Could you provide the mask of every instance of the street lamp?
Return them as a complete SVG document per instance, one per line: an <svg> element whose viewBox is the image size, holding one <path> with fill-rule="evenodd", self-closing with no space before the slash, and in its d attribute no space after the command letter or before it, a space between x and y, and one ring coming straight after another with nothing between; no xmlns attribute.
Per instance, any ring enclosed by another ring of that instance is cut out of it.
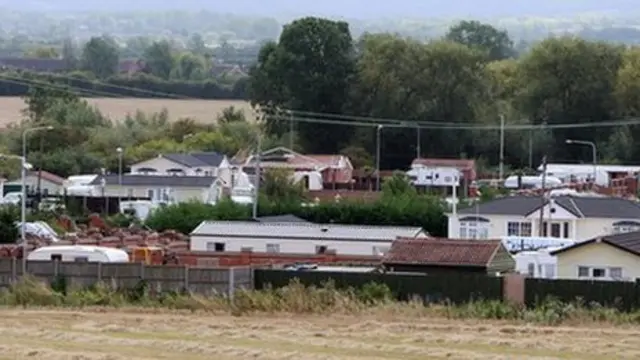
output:
<svg viewBox="0 0 640 360"><path fill-rule="evenodd" d="M123 148L119 146L116 150L116 151L118 155L118 183L119 187L118 196L118 207L120 207L120 205L122 194L122 189L123 157Z"/></svg>
<svg viewBox="0 0 640 360"><path fill-rule="evenodd" d="M383 125L379 125L377 126L376 147L376 190L380 192L380 158L381 138L381 132L383 128Z"/></svg>
<svg viewBox="0 0 640 360"><path fill-rule="evenodd" d="M596 183L597 173L597 148L595 143L590 141L576 140L569 139L565 140L566 145L567 144L583 145L590 146L592 149L593 172L593 181L594 185Z"/></svg>
<svg viewBox="0 0 640 360"><path fill-rule="evenodd" d="M28 165L26 161L27 145L27 135L32 132L53 130L53 126L38 126L40 127L35 127L24 129L22 133L22 147L21 166L21 187L22 185L21 194L21 238L23 246L22 272L23 276L26 274L27 266L27 254L28 250L26 240L25 228L26 220L26 187L27 167Z"/></svg>

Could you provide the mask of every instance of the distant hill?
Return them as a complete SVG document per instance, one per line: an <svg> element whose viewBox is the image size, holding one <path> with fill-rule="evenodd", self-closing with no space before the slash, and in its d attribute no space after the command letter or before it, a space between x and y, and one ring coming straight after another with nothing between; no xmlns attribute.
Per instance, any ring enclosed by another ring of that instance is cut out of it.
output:
<svg viewBox="0 0 640 360"><path fill-rule="evenodd" d="M606 13L628 15L640 13L640 5L637 0L539 0L535 1L513 0L407 0L382 1L362 0L267 0L244 0L222 1L189 0L173 1L141 0L115 0L105 1L65 0L48 1L38 0L0 0L0 8L16 10L52 12L95 11L134 11L145 10L150 11L179 10L188 11L207 10L217 12L280 17L285 16L315 15L338 16L363 19L397 17L427 18L431 17L444 18L482 18L535 16L537 17L576 16L582 13Z"/></svg>

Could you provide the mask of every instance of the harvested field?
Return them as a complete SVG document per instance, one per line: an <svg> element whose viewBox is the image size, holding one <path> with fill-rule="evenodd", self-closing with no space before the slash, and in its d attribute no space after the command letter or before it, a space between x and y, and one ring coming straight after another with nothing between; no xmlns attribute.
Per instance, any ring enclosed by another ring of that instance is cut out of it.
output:
<svg viewBox="0 0 640 360"><path fill-rule="evenodd" d="M270 360L293 359L369 359L373 360L392 359L420 360L429 359L455 359L464 360L487 359L547 360L558 359L602 360L609 359L640 359L640 327L609 327L600 325L587 327L540 327L491 322L468 322L439 319L421 319L395 318L386 320L379 317L319 316L265 316L233 317L226 315L209 315L159 310L155 313L96 309L84 311L3 309L0 313L0 359L108 359L112 360L163 359L205 360L214 359L235 360L258 359Z"/></svg>
<svg viewBox="0 0 640 360"><path fill-rule="evenodd" d="M91 104L96 106L104 114L113 120L121 120L128 114L134 114L139 110L146 113L160 112L163 108L167 108L170 118L173 120L186 117L191 117L203 122L213 122L222 111L222 110L233 105L236 109L243 110L248 119L252 117L252 110L250 105L247 101L235 100L184 100L162 99L120 98L88 98L87 101ZM26 106L21 97L0 97L0 126L5 126L11 123L19 122L22 118L21 110Z"/></svg>

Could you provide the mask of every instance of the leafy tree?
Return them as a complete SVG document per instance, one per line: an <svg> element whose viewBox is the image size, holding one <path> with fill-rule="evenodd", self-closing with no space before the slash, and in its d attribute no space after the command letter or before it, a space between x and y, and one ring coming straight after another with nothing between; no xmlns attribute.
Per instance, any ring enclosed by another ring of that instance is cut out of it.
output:
<svg viewBox="0 0 640 360"><path fill-rule="evenodd" d="M208 71L210 67L208 66L204 57L193 53L185 52L178 56L175 67L171 70L171 78L174 79L197 81L203 80L209 77Z"/></svg>
<svg viewBox="0 0 640 360"><path fill-rule="evenodd" d="M19 229L16 225L16 222L19 221L19 211L17 207L4 205L0 210L0 244L7 244L14 243L18 240L19 236Z"/></svg>
<svg viewBox="0 0 640 360"><path fill-rule="evenodd" d="M262 106L267 113L279 108L327 113L340 113L344 110L351 78L354 72L354 56L352 40L348 24L344 22L308 17L293 22L285 26L277 44L269 43L262 48L259 56L258 63L252 72L250 91L252 103ZM326 124L300 123L297 130L306 151L313 153L323 152L336 152L346 144L351 135L342 128ZM281 118L267 117L267 129L273 134L281 135L287 130L283 131Z"/></svg>
<svg viewBox="0 0 640 360"><path fill-rule="evenodd" d="M119 56L119 52L118 47L113 39L105 36L100 37L93 37L84 45L81 58L81 68L94 74L100 78L106 78L114 75L118 72Z"/></svg>
<svg viewBox="0 0 640 360"><path fill-rule="evenodd" d="M523 57L519 65L521 92L518 100L522 110L537 124L580 123L599 122L611 119L616 109L616 102L614 95L618 72L622 64L623 51L621 47L598 42L589 42L578 38L565 37L547 39L534 47L529 54ZM588 139L597 143L607 141L611 135L611 128L578 128L576 129L558 129L554 131L555 144L553 154L548 154L559 160L579 159L584 149L576 146L568 147L564 144L566 139Z"/></svg>
<svg viewBox="0 0 640 360"><path fill-rule="evenodd" d="M407 175L403 172L395 172L391 177L385 180L382 186L382 193L384 197L411 196L416 196L417 194L415 187L411 184L409 179Z"/></svg>
<svg viewBox="0 0 640 360"><path fill-rule="evenodd" d="M144 52L142 58L149 72L153 75L165 80L169 78L175 65L175 59L171 45L168 41L164 40L163 41L153 42ZM186 67L180 71L194 71L194 69ZM192 74L189 72L188 76Z"/></svg>
<svg viewBox="0 0 640 360"><path fill-rule="evenodd" d="M301 182L296 182L291 178L292 172L282 169L269 169L264 172L262 184L260 188L261 192L271 201L276 201L285 203L294 202L298 203L303 199L304 187Z"/></svg>
<svg viewBox="0 0 640 360"><path fill-rule="evenodd" d="M478 21L467 21L465 20L458 23L450 28L445 37L447 39L483 51L491 61L506 59L515 56L514 46L513 42L510 38L506 30L499 30L492 26Z"/></svg>

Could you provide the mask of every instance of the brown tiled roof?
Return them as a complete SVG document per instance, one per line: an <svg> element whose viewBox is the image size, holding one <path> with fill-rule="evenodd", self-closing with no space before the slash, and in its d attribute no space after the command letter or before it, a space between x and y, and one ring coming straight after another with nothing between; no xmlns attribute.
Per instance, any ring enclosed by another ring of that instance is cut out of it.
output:
<svg viewBox="0 0 640 360"><path fill-rule="evenodd" d="M484 267L490 262L494 255L502 244L500 240L466 240L431 238L421 239L399 238L393 242L389 251L383 259L383 264L408 265L464 266Z"/></svg>
<svg viewBox="0 0 640 360"><path fill-rule="evenodd" d="M59 176L49 172L43 170L42 172L41 170L41 178L50 182L58 185L62 185L63 184L65 179ZM38 171L32 171L28 173L28 176L38 176Z"/></svg>

